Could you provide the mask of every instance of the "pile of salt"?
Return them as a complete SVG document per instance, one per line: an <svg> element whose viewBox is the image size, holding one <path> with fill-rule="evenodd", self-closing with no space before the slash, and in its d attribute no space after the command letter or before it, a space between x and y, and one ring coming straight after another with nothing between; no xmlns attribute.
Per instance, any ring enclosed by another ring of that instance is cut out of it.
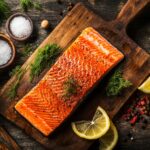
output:
<svg viewBox="0 0 150 150"><path fill-rule="evenodd" d="M6 41L2 40L0 40L0 66L6 64L7 64L7 63L10 59L12 55L12 51L10 46Z"/></svg>
<svg viewBox="0 0 150 150"><path fill-rule="evenodd" d="M22 16L19 16L15 17L11 20L10 25L10 29L13 35L18 38L23 38L27 37L31 34L32 30L31 24L29 20Z"/></svg>

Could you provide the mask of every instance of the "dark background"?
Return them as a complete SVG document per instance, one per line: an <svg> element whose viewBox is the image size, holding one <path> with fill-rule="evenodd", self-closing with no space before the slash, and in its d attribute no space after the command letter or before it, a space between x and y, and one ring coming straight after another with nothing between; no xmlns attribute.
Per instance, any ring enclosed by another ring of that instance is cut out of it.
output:
<svg viewBox="0 0 150 150"><path fill-rule="evenodd" d="M44 39L55 27L64 17L68 11L70 3L75 4L78 2L82 2L88 7L93 10L93 11L104 19L108 21L115 19L118 13L126 2L126 0L95 0L95 5L89 2L91 1L85 0L80 1L76 0L63 0L58 2L58 0L39 0L42 5L42 10L40 11L32 9L28 11L29 16L31 17L35 25L34 40L30 42L34 50L35 47L44 40ZM123 150L150 150L150 124L144 129L141 128L141 123L137 123L135 127L131 127L130 123L125 122L120 119L121 112L115 120L114 120L119 132L119 141L116 149ZM143 48L148 52L150 52L150 4L128 25L127 32L129 36ZM25 135L23 131L19 129L15 126L2 117L0 115L0 123L10 134L17 142L20 146L22 150L44 150L44 148L35 141L26 135ZM23 50L25 43L19 43L15 42L17 50L17 57L15 63L12 67L19 64L23 64L28 57L22 58L20 55ZM11 8L12 14L16 12L21 12L19 4L19 0L6 0ZM9 71L7 70L0 74L0 88L9 78ZM50 23L50 28L48 32L40 28L40 24L43 19L47 19ZM5 20L0 28L0 32L5 32ZM94 142L96 143L90 148L92 150L97 149L98 142ZM131 135L134 138L131 141Z"/></svg>

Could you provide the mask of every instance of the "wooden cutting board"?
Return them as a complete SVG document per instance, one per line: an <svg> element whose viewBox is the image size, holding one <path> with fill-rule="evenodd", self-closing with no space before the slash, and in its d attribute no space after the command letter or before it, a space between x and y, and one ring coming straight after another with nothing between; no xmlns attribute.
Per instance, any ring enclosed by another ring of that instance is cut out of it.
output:
<svg viewBox="0 0 150 150"><path fill-rule="evenodd" d="M19 146L17 144L5 130L4 128L0 126L0 150L20 150Z"/></svg>
<svg viewBox="0 0 150 150"><path fill-rule="evenodd" d="M126 28L128 24L134 17L140 11L147 5L150 0L128 0L128 1L121 11L116 19L110 22L105 21L86 8L80 3L75 6L61 22L47 38L43 42L39 47L42 47L48 43L56 43L64 49L69 46L72 41L79 35L82 30L89 26L93 27L98 31L108 40L115 46L125 54L125 58L123 62L123 73L124 77L132 82L133 86L125 90L121 96L110 98L105 95L104 88L107 82L107 78L109 78L110 72L105 78L76 111L73 115L68 118L53 134L48 137L44 136L14 110L14 106L20 98L22 98L27 92L31 90L34 85L43 77L47 70L44 70L40 77L35 80L34 84L29 82L30 65L34 60L37 53L37 48L32 55L25 63L21 68L28 68L22 79L18 90L18 94L17 98L12 100L7 97L7 92L12 84L14 84L16 80L16 77L12 77L6 84L2 89L0 93L0 113L15 124L24 130L25 132L47 148L51 150L67 150L82 149L86 150L94 142L78 138L73 132L70 124L72 121L84 119L90 119L93 115L98 105L102 106L108 113L112 119L120 109L137 88L150 73L150 56L141 48L133 41L130 39L126 33Z"/></svg>

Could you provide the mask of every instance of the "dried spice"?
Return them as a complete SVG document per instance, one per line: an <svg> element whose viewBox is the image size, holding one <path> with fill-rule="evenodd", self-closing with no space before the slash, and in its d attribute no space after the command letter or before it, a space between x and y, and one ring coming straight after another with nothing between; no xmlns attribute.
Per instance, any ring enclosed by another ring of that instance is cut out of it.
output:
<svg viewBox="0 0 150 150"><path fill-rule="evenodd" d="M135 125L138 121L143 123L146 124L147 124L148 121L146 120L145 116L150 116L150 100L148 96L145 96L141 97L137 97L129 107L125 113L125 114L122 115L122 119L129 122L131 125Z"/></svg>

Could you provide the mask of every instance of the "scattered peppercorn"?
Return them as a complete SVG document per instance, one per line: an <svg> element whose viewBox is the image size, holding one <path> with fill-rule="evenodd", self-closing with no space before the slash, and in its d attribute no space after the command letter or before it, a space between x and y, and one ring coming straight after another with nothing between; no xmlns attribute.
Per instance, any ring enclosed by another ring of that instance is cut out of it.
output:
<svg viewBox="0 0 150 150"><path fill-rule="evenodd" d="M41 28L46 29L49 27L49 23L48 20L43 20L41 23Z"/></svg>
<svg viewBox="0 0 150 150"><path fill-rule="evenodd" d="M148 124L148 121L146 117L144 116L150 116L150 100L148 96L143 96L141 97L137 97L125 112L122 116L122 119L128 122L133 126L138 122L143 122L141 123L145 124L145 126ZM144 128L145 128L145 127L141 127Z"/></svg>

